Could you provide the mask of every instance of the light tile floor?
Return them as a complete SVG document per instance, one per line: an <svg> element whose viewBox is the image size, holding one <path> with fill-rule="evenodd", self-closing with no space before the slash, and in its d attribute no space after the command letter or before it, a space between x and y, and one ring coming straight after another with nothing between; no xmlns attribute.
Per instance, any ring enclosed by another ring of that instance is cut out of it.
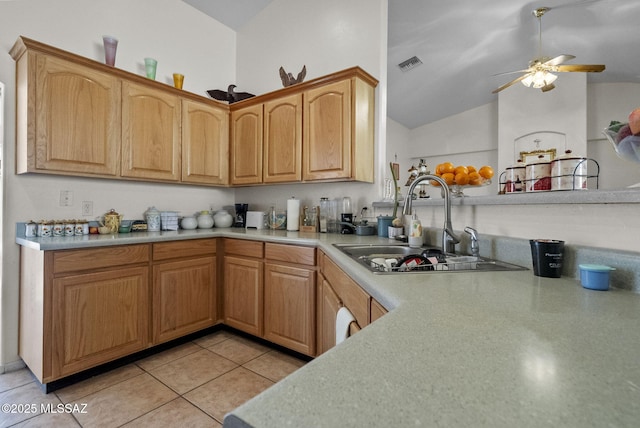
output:
<svg viewBox="0 0 640 428"><path fill-rule="evenodd" d="M24 369L0 375L0 405L14 405L13 410L23 410L15 413L0 411L0 427L122 427L221 427L224 415L305 364L305 361L227 331L219 331L50 393L44 394L30 372ZM65 409L73 410L69 414Z"/></svg>

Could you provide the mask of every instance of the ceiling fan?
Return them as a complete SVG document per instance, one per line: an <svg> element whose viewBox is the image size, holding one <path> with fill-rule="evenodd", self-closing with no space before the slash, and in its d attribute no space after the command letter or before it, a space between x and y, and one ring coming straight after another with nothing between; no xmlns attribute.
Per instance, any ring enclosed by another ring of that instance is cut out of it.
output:
<svg viewBox="0 0 640 428"><path fill-rule="evenodd" d="M562 63L575 58L575 56L566 54L560 55L553 58L542 56L542 16L552 8L547 7L540 7L531 12L538 19L539 27L539 36L538 57L530 61L528 69L502 73L500 74L523 73L524 74L492 91L492 93L497 93L513 85L518 82L522 82L526 87L540 88L544 93L555 88L554 82L558 77L552 73L561 72L600 72L605 69L605 65L600 64L586 65L582 64L568 65Z"/></svg>

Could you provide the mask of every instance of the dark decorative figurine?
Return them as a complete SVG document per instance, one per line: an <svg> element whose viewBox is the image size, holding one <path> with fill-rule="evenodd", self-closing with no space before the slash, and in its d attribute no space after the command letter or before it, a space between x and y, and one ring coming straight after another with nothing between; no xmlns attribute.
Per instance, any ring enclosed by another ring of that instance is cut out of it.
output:
<svg viewBox="0 0 640 428"><path fill-rule="evenodd" d="M283 86L286 87L299 83L302 83L306 75L306 65L304 65L301 71L295 79L292 74L285 72L284 68L280 67L279 71Z"/></svg>
<svg viewBox="0 0 640 428"><path fill-rule="evenodd" d="M234 89L237 86L232 84L228 86L228 91L216 90L208 90L207 93L214 99L222 101L226 101L230 103L230 104L239 101L249 98L253 97L256 95L245 92L235 92Z"/></svg>

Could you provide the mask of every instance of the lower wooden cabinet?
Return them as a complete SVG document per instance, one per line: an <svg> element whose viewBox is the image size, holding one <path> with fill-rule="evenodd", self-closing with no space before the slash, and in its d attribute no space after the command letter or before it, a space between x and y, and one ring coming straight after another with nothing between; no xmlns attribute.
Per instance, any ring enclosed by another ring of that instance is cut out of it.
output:
<svg viewBox="0 0 640 428"><path fill-rule="evenodd" d="M210 238L82 249L43 251L21 246L19 354L40 382L47 383L209 327L219 322L309 356L317 356L334 346L336 314L341 306L347 306L356 318L355 329L363 328L387 312L331 260L320 252L319 261L314 247L239 239Z"/></svg>
<svg viewBox="0 0 640 428"><path fill-rule="evenodd" d="M205 239L204 240L182 241L154 244L153 286L153 344L169 341L214 325L217 319L216 308L216 239Z"/></svg>
<svg viewBox="0 0 640 428"><path fill-rule="evenodd" d="M263 282L263 242L230 239L224 239L225 252L224 263L224 315L225 324L261 338L263 330L263 295L264 291Z"/></svg>
<svg viewBox="0 0 640 428"><path fill-rule="evenodd" d="M52 303L52 378L60 378L141 350L148 346L148 312L149 308L148 287L148 267L132 267L101 272L64 276L53 280Z"/></svg>
<svg viewBox="0 0 640 428"><path fill-rule="evenodd" d="M315 355L315 300L315 270L306 268L280 265L268 261L265 265L265 293L264 297L265 315L264 325L265 327L264 338L268 340L307 355Z"/></svg>
<svg viewBox="0 0 640 428"><path fill-rule="evenodd" d="M318 346L317 355L322 354L334 346L336 341L336 319L338 311L342 305L339 298L325 278L321 275L321 284L318 290L318 320L317 339Z"/></svg>
<svg viewBox="0 0 640 428"><path fill-rule="evenodd" d="M75 250L44 251L21 247L20 280L19 343L19 354L40 382L46 383L141 350L149 346L149 275L150 245L143 244Z"/></svg>
<svg viewBox="0 0 640 428"><path fill-rule="evenodd" d="M381 317L388 311L367 293L328 257L320 251L320 271L321 285L318 290L317 321L317 336L318 355L335 346L336 334L336 317L340 307L347 307L356 320L349 327L349 335L353 334Z"/></svg>
<svg viewBox="0 0 640 428"><path fill-rule="evenodd" d="M230 326L257 336L262 336L263 314L262 302L263 288L262 261L252 260L229 256L225 256L225 302L224 306L225 316L225 323Z"/></svg>

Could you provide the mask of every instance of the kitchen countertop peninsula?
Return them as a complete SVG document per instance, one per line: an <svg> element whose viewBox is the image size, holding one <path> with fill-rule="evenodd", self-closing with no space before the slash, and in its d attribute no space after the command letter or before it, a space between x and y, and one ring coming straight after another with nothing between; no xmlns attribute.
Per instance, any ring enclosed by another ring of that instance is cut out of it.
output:
<svg viewBox="0 0 640 428"><path fill-rule="evenodd" d="M374 275L334 247L333 243L387 243L387 238L364 236L214 228L209 230L141 233L62 238L17 238L17 244L43 250L92 247L220 236L316 246L320 248L390 312L346 341L322 355L227 415L224 427L386 427L393 426L528 427L551 426L574 427L635 427L640 419L640 294L613 288L605 292L583 289L573 277L556 279L536 277L532 271L406 274L402 275Z"/></svg>

